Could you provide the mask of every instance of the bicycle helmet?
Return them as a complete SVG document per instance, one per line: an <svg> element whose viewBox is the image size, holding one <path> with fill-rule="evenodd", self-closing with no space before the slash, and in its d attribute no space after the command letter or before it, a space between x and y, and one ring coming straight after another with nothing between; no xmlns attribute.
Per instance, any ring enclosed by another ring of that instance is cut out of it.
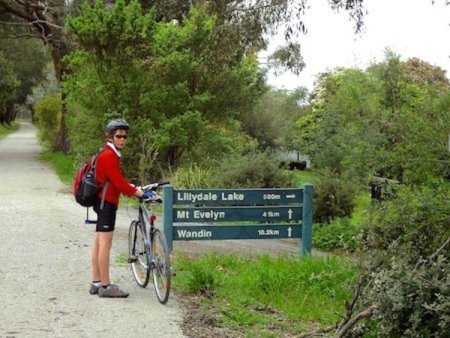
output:
<svg viewBox="0 0 450 338"><path fill-rule="evenodd" d="M116 130L120 129L125 130L129 130L130 128L129 124L124 120L122 119L113 119L115 120L111 120L107 125L105 129L105 132L107 135L112 133Z"/></svg>

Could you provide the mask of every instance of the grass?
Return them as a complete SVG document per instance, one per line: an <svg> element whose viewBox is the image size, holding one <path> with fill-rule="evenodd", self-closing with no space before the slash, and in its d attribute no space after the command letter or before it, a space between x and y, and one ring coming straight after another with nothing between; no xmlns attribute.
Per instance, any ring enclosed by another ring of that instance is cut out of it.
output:
<svg viewBox="0 0 450 338"><path fill-rule="evenodd" d="M12 123L12 125L11 126L7 126L3 125L0 124L0 139L4 138L7 135L15 131L19 128L19 124L17 123Z"/></svg>
<svg viewBox="0 0 450 338"><path fill-rule="evenodd" d="M292 336L308 330L312 327L323 327L332 325L339 320L338 313L342 313L344 301L351 298L349 290L356 275L356 269L349 260L335 256L325 257L310 257L302 258L282 257L274 258L263 255L252 259L236 255L222 255L211 253L195 259L185 256L174 256L173 264L177 274L173 281L174 288L185 294L204 295L203 302L209 312L213 309L217 315L216 319L221 325L231 328L237 328L248 336L266 336L270 332L283 332L283 335Z"/></svg>
<svg viewBox="0 0 450 338"><path fill-rule="evenodd" d="M130 266L128 262L129 255L128 252L124 252L126 253L121 253L120 255L116 256L115 261L116 265L119 266L124 267L128 267Z"/></svg>
<svg viewBox="0 0 450 338"><path fill-rule="evenodd" d="M370 207L371 203L371 197L369 193L361 193L363 194L359 194L356 198L356 204L355 209L354 209L350 219L350 224L355 226L356 227L361 228L363 223L366 216L366 214Z"/></svg>
<svg viewBox="0 0 450 338"><path fill-rule="evenodd" d="M307 170L303 171L297 171L296 174L299 184L300 187L304 185L305 183L309 183L314 184L317 179L317 174L314 173L314 172Z"/></svg>
<svg viewBox="0 0 450 338"><path fill-rule="evenodd" d="M55 169L57 174L63 183L68 184L72 184L75 176L74 159L72 156L66 155L61 152L56 152L46 151L42 153L41 158L42 160L49 161L53 165Z"/></svg>

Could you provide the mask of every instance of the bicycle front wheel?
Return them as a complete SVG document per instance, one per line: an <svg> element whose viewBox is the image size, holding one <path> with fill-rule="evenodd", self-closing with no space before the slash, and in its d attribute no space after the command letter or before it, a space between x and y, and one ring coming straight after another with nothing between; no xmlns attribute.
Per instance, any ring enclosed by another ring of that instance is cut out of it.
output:
<svg viewBox="0 0 450 338"><path fill-rule="evenodd" d="M129 231L128 241L129 247L129 263L131 263L131 267L134 278L138 285L143 288L147 286L149 281L150 273L149 265L150 257L149 258L150 252L148 243L146 243L144 235L141 227L139 221L134 221L130 224Z"/></svg>
<svg viewBox="0 0 450 338"><path fill-rule="evenodd" d="M171 282L171 273L169 253L168 247L164 236L159 229L154 229L152 236L152 255L153 261L152 266L152 270L154 286L156 293L158 299L160 303L164 304L168 301L170 292Z"/></svg>

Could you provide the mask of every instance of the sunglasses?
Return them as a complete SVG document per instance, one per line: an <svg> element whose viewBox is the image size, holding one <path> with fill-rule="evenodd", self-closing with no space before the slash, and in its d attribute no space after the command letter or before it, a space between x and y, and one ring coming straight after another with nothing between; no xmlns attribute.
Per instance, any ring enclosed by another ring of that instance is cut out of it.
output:
<svg viewBox="0 0 450 338"><path fill-rule="evenodd" d="M127 139L128 137L128 135L114 135L115 138L122 139Z"/></svg>

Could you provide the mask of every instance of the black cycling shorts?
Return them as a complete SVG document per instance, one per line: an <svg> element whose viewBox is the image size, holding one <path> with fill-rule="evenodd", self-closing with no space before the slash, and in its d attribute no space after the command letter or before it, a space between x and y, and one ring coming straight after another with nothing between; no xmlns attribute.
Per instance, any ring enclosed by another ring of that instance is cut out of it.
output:
<svg viewBox="0 0 450 338"><path fill-rule="evenodd" d="M99 198L94 206L94 210L97 214L97 219L96 232L109 232L114 231L115 227L116 216L117 212L118 206L109 202L105 201L102 209L100 209L101 200Z"/></svg>

